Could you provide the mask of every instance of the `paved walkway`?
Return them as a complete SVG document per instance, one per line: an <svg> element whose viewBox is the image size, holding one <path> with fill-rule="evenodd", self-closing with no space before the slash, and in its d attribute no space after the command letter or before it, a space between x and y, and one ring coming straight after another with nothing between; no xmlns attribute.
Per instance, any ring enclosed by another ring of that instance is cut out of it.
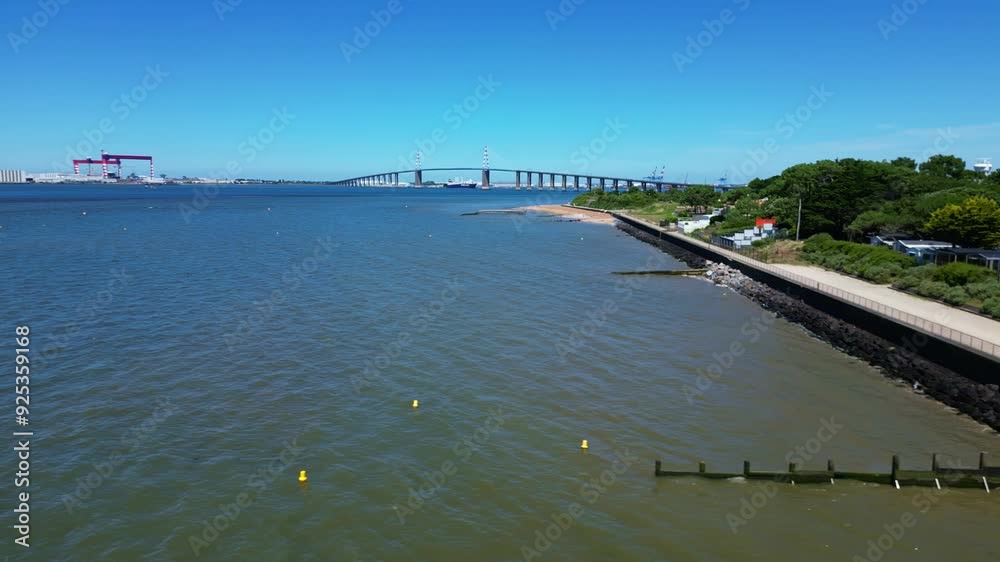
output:
<svg viewBox="0 0 1000 562"><path fill-rule="evenodd" d="M767 264L725 249L714 246L675 232L671 232L651 223L629 216L631 220L640 221L661 231L666 235L705 247L740 262L869 310L924 332L985 354L1000 359L1000 322L959 309L894 290L886 286L877 285L817 267L780 264Z"/></svg>

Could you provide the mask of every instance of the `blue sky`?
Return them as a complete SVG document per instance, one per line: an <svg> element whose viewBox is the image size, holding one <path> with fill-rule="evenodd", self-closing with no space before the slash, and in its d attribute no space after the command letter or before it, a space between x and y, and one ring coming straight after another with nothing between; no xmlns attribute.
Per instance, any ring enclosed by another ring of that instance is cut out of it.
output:
<svg viewBox="0 0 1000 562"><path fill-rule="evenodd" d="M246 177L333 179L402 168L423 140L425 166L479 166L484 145L490 145L491 165L638 177L665 163L669 180L711 181L725 174L733 181L776 174L792 163L839 157L889 158L947 152L968 160L1000 156L999 6L991 0L840 1L819 3L785 0L681 0L670 2L612 0L507 0L503 2L392 0L321 2L298 0L135 0L7 0L0 5L3 127L0 139L0 167L47 172L90 144L118 153L153 154L159 171L178 176L224 175L228 165ZM34 31L22 18L44 23Z"/></svg>

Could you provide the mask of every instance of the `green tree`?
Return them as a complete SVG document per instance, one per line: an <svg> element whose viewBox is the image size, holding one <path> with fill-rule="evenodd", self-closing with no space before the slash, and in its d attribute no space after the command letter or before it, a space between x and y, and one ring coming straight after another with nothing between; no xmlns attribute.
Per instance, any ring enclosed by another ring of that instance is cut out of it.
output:
<svg viewBox="0 0 1000 562"><path fill-rule="evenodd" d="M955 179L962 179L966 174L966 162L962 159L955 156L936 155L930 157L928 160L920 165L920 173L935 177L945 177Z"/></svg>
<svg viewBox="0 0 1000 562"><path fill-rule="evenodd" d="M741 200L750 196L750 191L748 187L740 187L726 192L721 197L722 201L727 204L734 204Z"/></svg>
<svg viewBox="0 0 1000 562"><path fill-rule="evenodd" d="M918 163L914 159L907 157L900 157L893 160L890 164L895 167L903 168L909 171L916 171Z"/></svg>
<svg viewBox="0 0 1000 562"><path fill-rule="evenodd" d="M997 169L991 174L986 178L986 183L994 185L1000 185L1000 169Z"/></svg>
<svg viewBox="0 0 1000 562"><path fill-rule="evenodd" d="M699 185L686 188L683 192L681 198L681 202L686 205L693 207L699 212L703 211L718 201L718 195L712 187L705 185Z"/></svg>
<svg viewBox="0 0 1000 562"><path fill-rule="evenodd" d="M926 226L927 231L935 236L951 243L967 247L979 247L992 248L1000 246L1000 205L996 200L983 196L975 196L964 201L959 205L947 205L933 212Z"/></svg>

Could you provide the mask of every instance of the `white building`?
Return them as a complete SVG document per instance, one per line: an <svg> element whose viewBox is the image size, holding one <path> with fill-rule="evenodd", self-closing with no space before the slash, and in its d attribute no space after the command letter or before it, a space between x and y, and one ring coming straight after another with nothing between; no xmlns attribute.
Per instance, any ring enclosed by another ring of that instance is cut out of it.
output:
<svg viewBox="0 0 1000 562"><path fill-rule="evenodd" d="M983 174L988 175L992 172L993 166L990 159L982 159L973 166L975 171Z"/></svg>
<svg viewBox="0 0 1000 562"><path fill-rule="evenodd" d="M0 170L0 184L21 183L25 183L25 173L20 170Z"/></svg>
<svg viewBox="0 0 1000 562"><path fill-rule="evenodd" d="M711 218L722 214L723 209L713 209L712 213L707 215L698 215L689 220L679 220L677 223L677 228L686 234L690 234L698 230L708 228L711 224Z"/></svg>
<svg viewBox="0 0 1000 562"><path fill-rule="evenodd" d="M25 174L26 181L37 183L55 183L72 182L111 183L115 181L110 179L105 179L100 176L79 175L53 172L48 172L44 173L29 173Z"/></svg>

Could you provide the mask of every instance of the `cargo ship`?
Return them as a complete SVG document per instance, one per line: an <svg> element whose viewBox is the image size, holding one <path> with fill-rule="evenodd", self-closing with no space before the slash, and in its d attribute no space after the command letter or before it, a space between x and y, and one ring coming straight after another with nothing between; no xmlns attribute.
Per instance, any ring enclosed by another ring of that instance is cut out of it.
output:
<svg viewBox="0 0 1000 562"><path fill-rule="evenodd" d="M468 179L468 180L460 178L454 178L445 183L445 188L456 189L476 189L478 184L474 180Z"/></svg>

